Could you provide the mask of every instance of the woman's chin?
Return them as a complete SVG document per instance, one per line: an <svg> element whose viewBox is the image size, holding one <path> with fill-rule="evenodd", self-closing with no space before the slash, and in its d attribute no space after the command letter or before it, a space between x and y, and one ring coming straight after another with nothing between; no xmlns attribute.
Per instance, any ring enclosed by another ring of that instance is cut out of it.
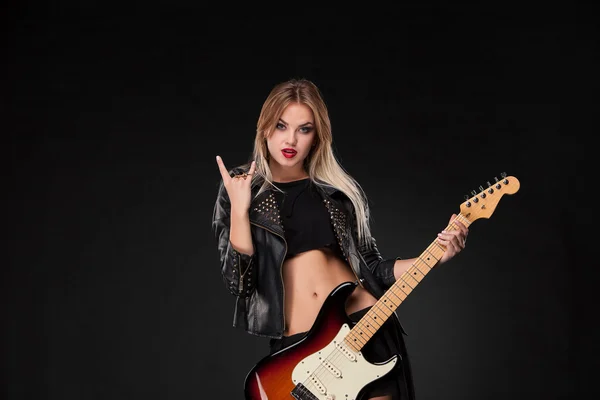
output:
<svg viewBox="0 0 600 400"><path fill-rule="evenodd" d="M299 158L296 156L292 158L287 158L283 157L276 159L277 164L278 164L283 168L292 168L299 164Z"/></svg>

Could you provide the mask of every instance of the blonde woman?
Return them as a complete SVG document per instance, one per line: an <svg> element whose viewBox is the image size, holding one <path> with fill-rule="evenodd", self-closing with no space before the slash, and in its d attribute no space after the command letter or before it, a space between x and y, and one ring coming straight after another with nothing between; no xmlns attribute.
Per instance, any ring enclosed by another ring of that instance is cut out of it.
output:
<svg viewBox="0 0 600 400"><path fill-rule="evenodd" d="M248 374L245 384L245 398L347 398L380 399L414 399L414 392L409 363L404 344L402 328L395 312L381 323L365 324L361 333L373 336L362 343L359 352L339 347L344 323L351 328L366 315L382 296L414 263L416 259L382 258L370 231L368 201L360 185L340 165L332 151L332 132L327 108L319 89L313 82L303 79L293 79L275 86L265 100L259 115L251 163L228 170L219 155L216 160L222 177L212 218L225 285L237 299L234 314L234 326L244 329L251 334L270 338L270 353ZM451 215L449 230L440 232L436 241L446 250L436 264L445 263L464 249L468 228ZM376 370L377 363L386 365L385 370Z"/></svg>

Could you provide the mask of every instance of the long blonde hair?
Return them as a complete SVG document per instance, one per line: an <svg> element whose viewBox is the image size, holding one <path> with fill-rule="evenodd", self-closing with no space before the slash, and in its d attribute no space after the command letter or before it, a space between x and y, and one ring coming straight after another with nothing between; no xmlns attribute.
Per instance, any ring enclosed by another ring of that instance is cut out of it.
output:
<svg viewBox="0 0 600 400"><path fill-rule="evenodd" d="M272 133L280 117L287 106L292 103L304 104L312 110L314 116L316 130L315 145L305 160L305 168L310 178L315 184L334 187L343 192L352 202L355 210L357 231L359 242L364 245L370 246L369 210L367 198L362 188L355 179L348 174L335 157L332 147L332 130L328 110L318 87L311 81L304 79L293 79L277 84L272 90L263 104L258 120L253 153L253 158L256 162L256 173L252 179L264 178L258 193L272 187L272 174L268 163L269 155L266 140Z"/></svg>

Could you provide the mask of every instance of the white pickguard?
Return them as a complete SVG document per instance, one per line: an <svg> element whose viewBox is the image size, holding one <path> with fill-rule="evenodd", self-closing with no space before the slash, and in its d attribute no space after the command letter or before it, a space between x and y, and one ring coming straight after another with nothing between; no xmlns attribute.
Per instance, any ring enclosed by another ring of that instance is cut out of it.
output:
<svg viewBox="0 0 600 400"><path fill-rule="evenodd" d="M395 365L398 359L396 355L384 363L372 364L364 358L361 352L356 352L344 343L344 338L350 331L348 324L344 324L336 336L325 348L301 360L292 372L292 379L295 384L303 384L318 400L355 400L359 392L364 386L388 373Z"/></svg>

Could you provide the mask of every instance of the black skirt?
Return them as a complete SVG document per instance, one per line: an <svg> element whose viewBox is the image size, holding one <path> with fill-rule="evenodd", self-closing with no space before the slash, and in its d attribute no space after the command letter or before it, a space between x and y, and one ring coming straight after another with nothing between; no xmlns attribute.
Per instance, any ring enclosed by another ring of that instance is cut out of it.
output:
<svg viewBox="0 0 600 400"><path fill-rule="evenodd" d="M366 360L372 363L388 361L393 355L398 355L401 361L385 376L371 383L365 387L362 398L367 399L379 396L391 395L393 400L414 400L414 392L409 362L399 322L394 316L386 321L361 350ZM270 339L270 355L297 342L305 336L307 331L289 336L285 336L280 339ZM350 320L354 323L358 322L370 309L369 307L349 315Z"/></svg>

